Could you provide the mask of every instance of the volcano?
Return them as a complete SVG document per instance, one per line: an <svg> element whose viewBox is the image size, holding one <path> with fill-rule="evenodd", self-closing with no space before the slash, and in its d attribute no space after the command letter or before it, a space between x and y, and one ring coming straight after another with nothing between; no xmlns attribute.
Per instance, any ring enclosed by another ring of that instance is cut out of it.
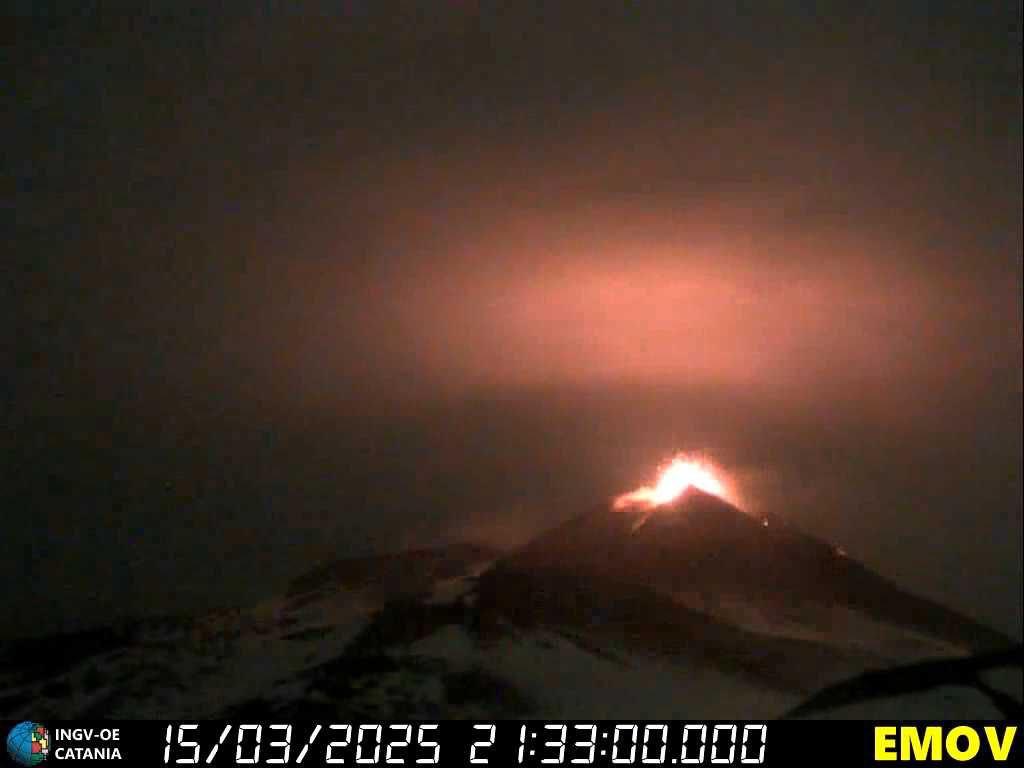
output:
<svg viewBox="0 0 1024 768"><path fill-rule="evenodd" d="M698 611L754 629L785 636L830 636L837 642L880 649L899 640L924 651L988 650L1005 645L1007 638L938 604L909 594L847 556L841 548L813 538L777 519L752 517L722 499L691 487L674 501L654 511L599 508L544 534L507 560L505 564L522 570L567 569L606 583L636 586ZM865 621L877 625L869 631Z"/></svg>
<svg viewBox="0 0 1024 768"><path fill-rule="evenodd" d="M910 594L842 552L780 520L755 517L694 486L658 506L602 504L543 533L518 550L505 552L463 544L327 563L295 579L281 594L253 607L186 618L142 619L91 632L23 641L0 648L0 713L9 718L258 716L356 718L515 717L612 718L757 718L783 715L826 687L896 666L957 662L1013 645L1009 638L937 603ZM993 672L981 688L937 683L924 692L890 696L868 709L838 709L838 716L974 718L999 717L992 695L1020 698L1020 669Z"/></svg>

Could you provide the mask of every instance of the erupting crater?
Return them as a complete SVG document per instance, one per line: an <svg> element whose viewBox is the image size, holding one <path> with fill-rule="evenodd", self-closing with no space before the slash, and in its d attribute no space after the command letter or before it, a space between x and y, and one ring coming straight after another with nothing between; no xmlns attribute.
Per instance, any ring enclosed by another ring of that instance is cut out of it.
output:
<svg viewBox="0 0 1024 768"><path fill-rule="evenodd" d="M708 460L680 454L663 464L654 483L620 495L614 499L614 509L639 508L650 510L670 505L678 499L690 488L695 488L703 492L733 503L733 494L723 473Z"/></svg>

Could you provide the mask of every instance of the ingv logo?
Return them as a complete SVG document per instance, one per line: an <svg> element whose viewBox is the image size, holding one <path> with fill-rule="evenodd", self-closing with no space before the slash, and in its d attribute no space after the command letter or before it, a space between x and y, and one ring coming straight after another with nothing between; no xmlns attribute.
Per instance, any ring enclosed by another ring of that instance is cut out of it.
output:
<svg viewBox="0 0 1024 768"><path fill-rule="evenodd" d="M981 729L966 725L953 726L930 726L922 728L914 726L875 726L874 731L874 760L879 761L941 761L946 756L957 761L970 761L982 754L986 758L1001 762L1007 761L1011 751L1017 727L1013 726L998 727L985 726Z"/></svg>

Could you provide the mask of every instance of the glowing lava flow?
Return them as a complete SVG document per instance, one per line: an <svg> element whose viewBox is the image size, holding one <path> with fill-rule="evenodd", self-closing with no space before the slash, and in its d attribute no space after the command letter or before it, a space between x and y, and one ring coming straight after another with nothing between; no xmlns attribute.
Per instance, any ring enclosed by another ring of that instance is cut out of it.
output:
<svg viewBox="0 0 1024 768"><path fill-rule="evenodd" d="M614 503L616 509L637 506L651 508L668 504L675 500L691 487L721 498L728 498L728 494L714 467L707 462L678 455L662 468L654 485L645 486L617 497Z"/></svg>

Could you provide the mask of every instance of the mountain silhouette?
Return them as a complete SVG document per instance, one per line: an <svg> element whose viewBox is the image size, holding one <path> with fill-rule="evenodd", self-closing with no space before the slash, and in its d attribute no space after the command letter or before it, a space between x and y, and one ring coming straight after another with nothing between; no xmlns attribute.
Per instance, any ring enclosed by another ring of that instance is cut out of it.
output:
<svg viewBox="0 0 1024 768"><path fill-rule="evenodd" d="M822 694L826 705L872 686L880 669L960 659L1008 648L1012 640L976 621L898 587L831 545L779 520L753 517L715 496L690 488L673 502L656 508L601 503L508 553L468 543L340 560L315 567L260 604L191 617L145 618L90 632L25 640L0 646L0 712L5 717L146 717L273 715L285 717L768 717L813 711L799 708L827 686L840 686L838 694ZM905 717L1003 717L1000 705L1020 698L1017 678L986 681L981 689L957 685L898 706ZM880 692L880 698L920 692L898 686Z"/></svg>

